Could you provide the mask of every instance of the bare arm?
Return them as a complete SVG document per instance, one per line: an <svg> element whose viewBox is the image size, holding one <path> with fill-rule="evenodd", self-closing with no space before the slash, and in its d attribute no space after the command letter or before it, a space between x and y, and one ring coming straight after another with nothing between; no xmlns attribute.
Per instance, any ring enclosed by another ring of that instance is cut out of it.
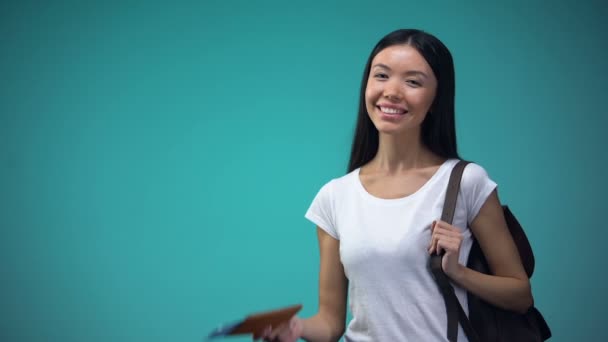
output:
<svg viewBox="0 0 608 342"><path fill-rule="evenodd" d="M345 328L346 310L347 290L348 282L345 276L343 267L340 260L339 251L339 242L317 226L317 231L320 253L319 296L319 309L317 314L309 318L302 321L302 338L310 342L338 341L344 332Z"/></svg>
<svg viewBox="0 0 608 342"><path fill-rule="evenodd" d="M496 190L494 190L485 202L477 216L471 223L470 227L480 246L487 260L493 275L487 275L473 270L464 266L458 267L456 272L449 274L451 278L469 291L486 301L504 309L520 312L525 312L533 303L531 292L530 283L521 261L518 250L508 229Z"/></svg>

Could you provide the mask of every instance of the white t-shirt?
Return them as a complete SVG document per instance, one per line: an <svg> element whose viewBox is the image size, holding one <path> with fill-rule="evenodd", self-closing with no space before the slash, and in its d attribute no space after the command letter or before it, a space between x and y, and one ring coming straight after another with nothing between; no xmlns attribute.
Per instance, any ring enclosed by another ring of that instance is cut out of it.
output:
<svg viewBox="0 0 608 342"><path fill-rule="evenodd" d="M459 160L449 158L438 170L418 191L404 198L392 199L382 199L369 194L361 183L358 168L345 176L331 180L321 188L304 216L340 242L340 258L349 282L349 306L353 317L346 330L344 337L346 342L423 341L447 341L447 319L444 301L428 268L428 249L430 242L432 220L440 220L450 173ZM496 186L483 168L475 164L469 164L465 169L461 183L453 225L462 229L463 237L459 259L465 265L473 242L468 225L477 215L481 207ZM455 286L456 294L468 315L468 303L466 293L462 288ZM460 326L458 341L469 341Z"/></svg>

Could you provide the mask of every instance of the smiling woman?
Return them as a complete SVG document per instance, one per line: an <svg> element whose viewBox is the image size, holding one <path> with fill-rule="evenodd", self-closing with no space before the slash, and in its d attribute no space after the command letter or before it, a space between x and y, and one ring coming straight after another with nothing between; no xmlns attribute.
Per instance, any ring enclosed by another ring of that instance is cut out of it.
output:
<svg viewBox="0 0 608 342"><path fill-rule="evenodd" d="M311 341L337 341L343 334L346 341L445 341L447 317L443 298L427 266L430 254L443 253L442 269L455 285L455 293L463 308L467 311L467 291L502 309L524 313L532 303L530 284L505 221L495 184L481 166L471 163L464 171L453 222L449 223L440 220L450 173L459 160L456 143L454 104L455 88L453 60L449 50L435 37L423 31L410 29L395 31L382 38L372 51L365 68L361 89L357 122L347 174L331 180L320 189L305 216L316 225L320 251L319 311L308 319L293 317L287 325L268 327L258 335L268 341L296 341L299 337ZM475 236L487 258L494 275L485 275L467 268L465 264ZM345 326L347 293L350 297L352 321ZM468 340L461 327L456 338L461 341Z"/></svg>
<svg viewBox="0 0 608 342"><path fill-rule="evenodd" d="M311 341L336 341L344 334L345 341L445 341L447 320L443 299L427 267L430 254L443 252L442 269L456 285L455 292L462 306L467 310L467 291L506 310L524 312L532 303L530 284L505 221L496 191L496 185L481 166L471 163L464 171L454 219L451 224L440 220L450 173L460 159L457 152L454 116L454 67L450 51L435 37L420 30L398 30L387 35L374 47L366 65L362 81L356 130L347 174L324 185L314 199L305 216L317 226L321 261L319 279L319 312L309 319L292 318L289 324L268 328L259 334L267 340L294 341L301 337ZM481 274L464 266L472 245L474 235L483 249L494 275ZM347 296L350 300L353 320L345 327ZM458 333L459 341L468 341L461 328Z"/></svg>

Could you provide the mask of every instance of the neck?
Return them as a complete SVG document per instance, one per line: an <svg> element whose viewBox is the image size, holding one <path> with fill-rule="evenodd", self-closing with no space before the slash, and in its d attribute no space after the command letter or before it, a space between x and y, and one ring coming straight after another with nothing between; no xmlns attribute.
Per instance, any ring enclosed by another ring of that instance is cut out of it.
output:
<svg viewBox="0 0 608 342"><path fill-rule="evenodd" d="M388 175L401 173L413 169L426 167L443 162L441 158L430 151L427 147L422 144L420 137L420 131L415 134L411 134L391 135L379 132L379 146L376 155L367 166L376 172Z"/></svg>

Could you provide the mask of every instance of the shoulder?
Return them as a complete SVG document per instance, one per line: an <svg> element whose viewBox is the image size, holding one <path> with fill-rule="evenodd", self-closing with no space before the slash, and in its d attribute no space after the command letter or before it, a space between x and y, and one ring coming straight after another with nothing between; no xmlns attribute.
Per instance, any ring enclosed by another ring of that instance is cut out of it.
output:
<svg viewBox="0 0 608 342"><path fill-rule="evenodd" d="M339 214L338 205L346 200L353 197L349 195L349 189L353 189L353 177L358 177L355 171L343 176L331 179L324 184L322 186L313 200L305 216L307 218L320 227L335 239L339 239L340 235L337 223Z"/></svg>
<svg viewBox="0 0 608 342"><path fill-rule="evenodd" d="M497 185L490 177L484 167L474 163L469 163L464 170L461 182L461 194L464 198L464 202L467 208L467 218L469 223L473 221L483 205L487 200L491 193L496 189Z"/></svg>
<svg viewBox="0 0 608 342"><path fill-rule="evenodd" d="M322 186L322 190L339 193L353 188L357 184L358 178L358 169L341 176L336 177L331 179Z"/></svg>
<svg viewBox="0 0 608 342"><path fill-rule="evenodd" d="M355 188L358 175L358 170L355 170L345 175L332 178L323 184L318 192L317 197L321 199L321 198L327 201L332 201L336 198L348 193L351 190Z"/></svg>
<svg viewBox="0 0 608 342"><path fill-rule="evenodd" d="M492 190L498 186L491 178L485 168L478 164L471 162L466 165L462 175L460 187L460 193L469 201L475 201L479 199L479 197L487 197Z"/></svg>
<svg viewBox="0 0 608 342"><path fill-rule="evenodd" d="M461 177L460 188L466 190L476 186L476 185L485 183L491 178L485 168L478 164L469 161L464 169ZM461 161L458 159L449 159L444 163L448 165L441 174L447 185L448 180L451 176L452 171L457 165Z"/></svg>
<svg viewBox="0 0 608 342"><path fill-rule="evenodd" d="M468 189L473 188L477 186L485 184L491 180L489 175L485 168L478 164L474 163L469 163L465 168L462 177L461 183L461 187Z"/></svg>

